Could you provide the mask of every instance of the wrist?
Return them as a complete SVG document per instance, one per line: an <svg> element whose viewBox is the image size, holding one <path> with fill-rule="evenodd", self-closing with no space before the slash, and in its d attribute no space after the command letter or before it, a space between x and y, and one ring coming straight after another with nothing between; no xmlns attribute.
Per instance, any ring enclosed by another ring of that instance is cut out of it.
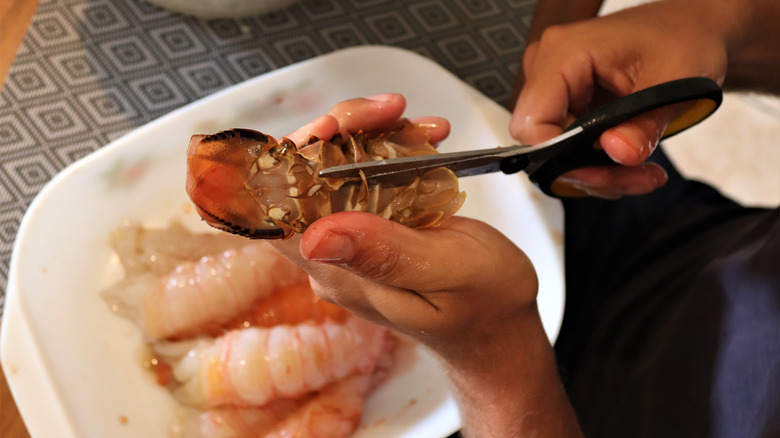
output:
<svg viewBox="0 0 780 438"><path fill-rule="evenodd" d="M577 421L559 378L553 350L543 327L537 309L533 306L516 315L515 320L498 323L504 329L499 333L487 333L481 336L475 336L453 348L440 349L436 351L442 362L455 389L455 396L463 418L466 436L480 437L551 436L581 436Z"/></svg>
<svg viewBox="0 0 780 438"><path fill-rule="evenodd" d="M775 0L724 1L702 0L689 0L695 11L699 11L698 19L723 42L726 53L728 74L724 87L732 89L743 90L768 91L776 94L780 92L780 78L777 74L780 69L780 29L777 25L777 21L780 17L780 4Z"/></svg>
<svg viewBox="0 0 780 438"><path fill-rule="evenodd" d="M733 50L741 45L744 38L745 30L750 20L750 9L741 1L728 0L724 1L718 0L683 0L680 5L675 5L673 1L665 6L672 8L678 7L686 8L686 15L691 25L697 23L718 40L721 41L727 52Z"/></svg>
<svg viewBox="0 0 780 438"><path fill-rule="evenodd" d="M473 320L459 335L445 339L426 339L425 343L448 367L465 372L471 376L484 372L491 377L497 368L512 368L511 362L524 357L522 350L542 349L551 346L542 326L535 302L503 315L494 315L488 319ZM496 366L485 369L485 360L496 362Z"/></svg>

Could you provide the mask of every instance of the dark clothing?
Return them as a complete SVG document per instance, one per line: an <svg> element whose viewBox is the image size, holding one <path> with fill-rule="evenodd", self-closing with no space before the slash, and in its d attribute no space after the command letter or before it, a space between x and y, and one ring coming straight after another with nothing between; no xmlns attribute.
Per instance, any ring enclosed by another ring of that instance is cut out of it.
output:
<svg viewBox="0 0 780 438"><path fill-rule="evenodd" d="M566 300L565 314L555 348L563 382L587 438L759 438L780 437L780 210L743 208L704 184L683 179L659 149L651 159L666 168L670 178L666 187L651 194L610 201L591 198L564 200Z"/></svg>
<svg viewBox="0 0 780 438"><path fill-rule="evenodd" d="M652 194L609 201L588 198L565 200L566 311L555 349L565 386L587 437L780 437L780 210L743 208L707 186L681 178L659 150L652 159L667 168L670 178L666 187Z"/></svg>

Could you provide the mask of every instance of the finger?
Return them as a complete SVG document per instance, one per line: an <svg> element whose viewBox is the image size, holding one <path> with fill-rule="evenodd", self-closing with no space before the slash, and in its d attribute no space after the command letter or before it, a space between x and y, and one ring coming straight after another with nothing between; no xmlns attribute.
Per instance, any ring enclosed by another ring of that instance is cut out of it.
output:
<svg viewBox="0 0 780 438"><path fill-rule="evenodd" d="M455 217L437 229L414 230L371 214L351 212L334 214L318 220L308 228L301 241L300 252L305 259L343 268L340 277L333 271L320 271L321 276L316 278L321 287L336 295L335 301L360 306L366 303L395 325L420 330L448 331L465 322L455 317L448 321L448 315L481 315L489 312L474 312L473 307L482 305L502 305L479 294L486 290L509 291L522 288L522 293L508 295L510 299L520 301L522 296L531 303L535 300L536 278L532 267L526 256L504 236L481 222ZM344 273L354 273L362 282L351 284L361 286L345 292ZM513 269L505 273L501 267L513 262ZM350 293L363 295L357 298L344 295Z"/></svg>
<svg viewBox="0 0 780 438"><path fill-rule="evenodd" d="M406 100L401 94L387 93L363 98L350 99L339 103L329 110L328 114L334 117L338 122L340 131L344 134L353 134L359 131L370 131L383 130L392 127L396 120L402 116L406 106Z"/></svg>
<svg viewBox="0 0 780 438"><path fill-rule="evenodd" d="M545 35L539 47L533 54L533 64L527 66L526 83L521 91L510 122L510 134L522 143L533 144L549 139L561 133L563 129L576 119L576 115L584 110L591 101L594 88L594 70L589 57L582 55L573 56L559 50L545 51L546 47L558 38L554 32L552 38Z"/></svg>
<svg viewBox="0 0 780 438"><path fill-rule="evenodd" d="M436 309L418 293L412 290L398 288L378 283L370 279L358 276L345 269L334 266L325 266L320 262L321 267L319 273L310 277L310 283L314 292L318 297L349 310L352 314L376 324L383 325L413 335L423 331L431 332L436 330L426 323L431 321L430 315L437 313Z"/></svg>
<svg viewBox="0 0 780 438"><path fill-rule="evenodd" d="M397 287L383 282L387 275L372 275L357 271L351 266L353 258L371 251L355 251L353 243L345 244L343 238L329 234L326 230L330 226L320 227L326 221L322 219L311 225L305 234L307 239L298 247L302 239L298 235L288 240L271 242L276 248L308 273L313 291L322 299L345 308L357 316L369 321L416 335L420 331L435 332L434 326L420 322L434 322L430 315L438 313L438 308L413 289ZM359 240L370 248L378 248L383 246L375 242L375 237L369 236ZM360 266L366 266L376 262L378 258L372 257L372 261ZM378 222L384 221L380 217L369 215ZM327 217L339 219L342 213ZM368 220L363 226L370 226L372 220ZM377 273L385 268L375 268ZM347 216L356 214L348 212Z"/></svg>
<svg viewBox="0 0 780 438"><path fill-rule="evenodd" d="M411 122L426 129L429 135L429 142L434 145L437 145L447 137L448 137L451 129L451 126L448 120L441 117L433 116L426 116L409 119Z"/></svg>
<svg viewBox="0 0 780 438"><path fill-rule="evenodd" d="M522 60L522 64L518 70L516 75L511 98L511 104L516 105L521 92L526 82L527 72L533 64L538 47L538 42L534 42L527 45L524 52Z"/></svg>
<svg viewBox="0 0 780 438"><path fill-rule="evenodd" d="M558 75L556 78L544 81L533 79L528 79L520 94L510 122L510 134L521 143L528 144L539 143L559 135L563 129L575 121L578 115L590 100L593 88L586 78L581 76L571 79ZM577 81L579 85L574 85L570 81Z"/></svg>
<svg viewBox="0 0 780 438"><path fill-rule="evenodd" d="M523 57L523 63L522 67L523 75L523 81L528 76L529 72L531 72L535 63L536 55L538 52L539 46L539 42L533 42L526 47Z"/></svg>
<svg viewBox="0 0 780 438"><path fill-rule="evenodd" d="M379 284L353 274L339 267L325 265L321 263L311 263L315 273L309 277L312 290L317 296L326 301L346 309L356 316L376 324L396 328L396 323L390 320L378 310L368 299L368 295L393 295L404 294L408 291L401 291L394 288Z"/></svg>
<svg viewBox="0 0 780 438"><path fill-rule="evenodd" d="M618 199L626 195L637 195L650 193L666 184L668 177L666 173L662 167L654 163L645 163L636 167L611 166L607 167L589 167L572 170L559 177L553 184L560 189L560 185L573 191L565 190L572 195L585 195L608 199Z"/></svg>
<svg viewBox="0 0 780 438"><path fill-rule="evenodd" d="M521 91L510 121L509 127L510 135L523 144L535 144L557 136L563 131L563 125L568 113L568 96L560 90L564 88L561 83L553 84L549 87L545 86L545 90L538 90L533 87L531 81L527 80L526 84ZM549 102L544 105L536 105L540 101L539 94L546 92L551 93Z"/></svg>
<svg viewBox="0 0 780 438"><path fill-rule="evenodd" d="M443 239L431 242L426 241L425 235L397 223L366 213L337 213L322 218L311 225L306 231L300 245L301 254L307 260L336 264L360 275L391 286L421 290L432 290L440 287L445 282L451 281L452 276L443 270L431 271L433 266L430 261L419 262L418 259L429 259L428 254L436 254L439 264L444 263L443 257L451 256L453 252L445 250L449 243ZM398 251L398 241L403 242L404 251ZM457 265L463 263L459 260L452 260Z"/></svg>
<svg viewBox="0 0 780 438"><path fill-rule="evenodd" d="M328 114L322 116L290 133L287 137L297 145L306 144L311 136L327 140L340 131L354 133L361 130L370 131L384 129L392 127L394 122L399 118L405 107L405 101L401 95L389 94L372 97L352 99L340 103L333 107ZM428 131L431 143L435 145L442 141L449 135L451 127L448 121L442 117L430 116L425 116L411 119L412 122L424 128ZM340 118L345 125L340 127Z"/></svg>
<svg viewBox="0 0 780 438"><path fill-rule="evenodd" d="M289 239L278 241L270 241L271 245L286 257L303 269L310 277L310 283L314 292L322 299L347 309L361 318L380 324L387 325L387 320L379 314L367 300L364 291L368 288L385 288L381 285L375 284L348 271L336 265L331 265L323 263L310 261L302 256L299 248L301 239L301 234L296 234Z"/></svg>
<svg viewBox="0 0 780 438"><path fill-rule="evenodd" d="M331 139L338 131L338 121L332 116L328 114L319 117L313 121L297 129L288 135L286 137L294 142L298 147L306 144L311 136L323 139Z"/></svg>
<svg viewBox="0 0 780 438"><path fill-rule="evenodd" d="M687 104L678 104L657 109L636 117L603 133L599 140L604 150L615 162L627 166L636 166L644 162L656 148L669 125L685 110Z"/></svg>

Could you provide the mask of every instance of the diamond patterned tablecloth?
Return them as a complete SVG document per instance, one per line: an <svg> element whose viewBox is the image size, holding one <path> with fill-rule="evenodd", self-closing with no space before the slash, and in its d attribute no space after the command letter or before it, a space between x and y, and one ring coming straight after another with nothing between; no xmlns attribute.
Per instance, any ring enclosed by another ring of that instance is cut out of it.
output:
<svg viewBox="0 0 780 438"><path fill-rule="evenodd" d="M171 13L140 0L42 0L0 94L0 293L0 312L5 297L12 246L21 220L32 199L58 171L123 134L188 103L229 86L278 68L349 46L376 44L400 46L431 58L500 104L508 105L516 71L524 48L525 36L535 8L535 0L306 0L285 9L255 17L205 20Z"/></svg>

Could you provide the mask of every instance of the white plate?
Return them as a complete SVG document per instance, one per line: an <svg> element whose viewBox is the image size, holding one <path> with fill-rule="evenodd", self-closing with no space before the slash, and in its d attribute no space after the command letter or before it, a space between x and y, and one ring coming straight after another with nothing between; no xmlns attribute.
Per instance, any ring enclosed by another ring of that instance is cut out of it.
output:
<svg viewBox="0 0 780 438"><path fill-rule="evenodd" d="M175 404L165 390L155 385L141 366L142 342L134 326L111 313L99 292L122 275L106 237L125 220L138 220L149 226L165 226L178 218L195 231L207 229L190 210L184 189L185 153L190 135L237 127L254 128L279 137L325 112L334 104L347 98L397 91L408 97L408 116L441 115L452 121L452 135L440 148L449 151L513 144L507 132L509 113L431 61L413 53L386 47L361 47L341 51L261 76L189 105L135 131L70 166L50 182L33 202L22 222L12 256L2 334L2 366L23 417L33 437L92 438L165 437ZM558 202L544 197L524 177L495 174L461 180L468 197L460 214L482 219L505 233L531 256L541 280L539 307L551 341L556 338L563 310L562 213ZM358 437L444 437L458 428L459 419L439 365L420 348L369 400Z"/></svg>

